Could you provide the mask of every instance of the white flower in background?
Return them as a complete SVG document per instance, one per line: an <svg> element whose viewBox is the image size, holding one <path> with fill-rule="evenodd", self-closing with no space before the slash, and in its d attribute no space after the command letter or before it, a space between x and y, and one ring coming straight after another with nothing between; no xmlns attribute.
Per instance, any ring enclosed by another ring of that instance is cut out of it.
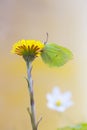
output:
<svg viewBox="0 0 87 130"><path fill-rule="evenodd" d="M68 91L64 93L61 93L59 88L57 87L55 87L52 92L53 93L48 93L47 96L48 103L47 104L48 108L55 110L59 112L64 112L65 110L73 105L73 102L71 100L72 95L71 92Z"/></svg>

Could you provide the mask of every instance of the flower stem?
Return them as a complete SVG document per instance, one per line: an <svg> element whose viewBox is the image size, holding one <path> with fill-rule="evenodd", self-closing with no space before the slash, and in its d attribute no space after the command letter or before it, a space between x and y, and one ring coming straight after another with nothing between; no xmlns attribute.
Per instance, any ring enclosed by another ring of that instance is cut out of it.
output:
<svg viewBox="0 0 87 130"><path fill-rule="evenodd" d="M27 79L29 91L30 97L30 112L28 107L28 111L30 115L32 127L32 130L37 130L36 116L35 109L34 95L33 86L33 82L31 74L32 66L32 62L26 62L27 66Z"/></svg>

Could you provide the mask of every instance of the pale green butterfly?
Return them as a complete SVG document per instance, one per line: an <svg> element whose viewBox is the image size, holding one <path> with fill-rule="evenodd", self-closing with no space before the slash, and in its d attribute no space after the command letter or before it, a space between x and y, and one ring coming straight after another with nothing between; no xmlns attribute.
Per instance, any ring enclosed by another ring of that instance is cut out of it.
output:
<svg viewBox="0 0 87 130"><path fill-rule="evenodd" d="M41 56L43 61L47 64L49 64L49 66L59 67L63 65L67 62L73 58L73 56L72 52L68 49L64 47L58 45L54 43L46 43L45 46L42 51Z"/></svg>

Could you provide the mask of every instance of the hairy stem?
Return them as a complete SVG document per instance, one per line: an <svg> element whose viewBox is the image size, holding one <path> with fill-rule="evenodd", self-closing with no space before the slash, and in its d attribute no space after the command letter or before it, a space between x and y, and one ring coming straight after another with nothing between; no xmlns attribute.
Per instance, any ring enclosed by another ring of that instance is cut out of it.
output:
<svg viewBox="0 0 87 130"><path fill-rule="evenodd" d="M32 127L32 130L37 130L36 116L35 109L34 95L33 86L33 82L31 74L32 67L32 63L30 62L26 62L27 66L27 79L29 91L30 97L30 113L29 111L30 115Z"/></svg>

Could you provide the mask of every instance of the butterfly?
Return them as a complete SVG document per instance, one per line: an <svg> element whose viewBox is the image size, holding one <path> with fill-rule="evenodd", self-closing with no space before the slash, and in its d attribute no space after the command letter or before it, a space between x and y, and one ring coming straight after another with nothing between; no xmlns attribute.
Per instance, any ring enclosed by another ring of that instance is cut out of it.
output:
<svg viewBox="0 0 87 130"><path fill-rule="evenodd" d="M73 58L73 56L72 52L68 49L64 47L60 46L55 43L46 43L42 51L41 56L43 61L47 64L49 64L49 66L54 67L59 67L63 65Z"/></svg>

